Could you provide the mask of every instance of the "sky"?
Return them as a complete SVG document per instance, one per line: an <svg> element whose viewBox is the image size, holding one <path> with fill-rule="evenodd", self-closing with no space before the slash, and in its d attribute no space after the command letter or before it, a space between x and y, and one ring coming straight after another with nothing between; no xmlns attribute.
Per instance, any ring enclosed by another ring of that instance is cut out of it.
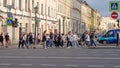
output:
<svg viewBox="0 0 120 68"><path fill-rule="evenodd" d="M111 12L109 10L109 2L112 1L116 1L114 0L83 0L85 1L93 8L98 10L102 16L111 16ZM120 0L116 0L119 1L120 1Z"/></svg>

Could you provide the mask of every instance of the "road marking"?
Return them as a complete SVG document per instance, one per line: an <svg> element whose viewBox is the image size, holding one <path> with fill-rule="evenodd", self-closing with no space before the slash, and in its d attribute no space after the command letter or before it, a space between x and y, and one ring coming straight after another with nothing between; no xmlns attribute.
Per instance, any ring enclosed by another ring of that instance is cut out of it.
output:
<svg viewBox="0 0 120 68"><path fill-rule="evenodd" d="M104 67L104 65L88 65L88 67Z"/></svg>
<svg viewBox="0 0 120 68"><path fill-rule="evenodd" d="M109 54L112 55L118 56L120 54Z"/></svg>
<svg viewBox="0 0 120 68"><path fill-rule="evenodd" d="M96 52L90 52L93 53L98 53Z"/></svg>
<svg viewBox="0 0 120 68"><path fill-rule="evenodd" d="M25 66L32 66L32 64L20 64L18 65Z"/></svg>
<svg viewBox="0 0 120 68"><path fill-rule="evenodd" d="M51 64L41 64L41 66L51 66L52 67L57 65Z"/></svg>
<svg viewBox="0 0 120 68"><path fill-rule="evenodd" d="M89 59L93 59L96 60L94 59L99 60L120 60L120 57L36 57L22 56L0 56L0 59L77 59L75 60L82 59L87 59L85 60Z"/></svg>
<svg viewBox="0 0 120 68"><path fill-rule="evenodd" d="M92 54L95 56L101 56L105 54L103 54Z"/></svg>
<svg viewBox="0 0 120 68"><path fill-rule="evenodd" d="M89 55L87 54L79 54L82 55Z"/></svg>
<svg viewBox="0 0 120 68"><path fill-rule="evenodd" d="M70 67L79 67L79 65L65 65L63 66Z"/></svg>
<svg viewBox="0 0 120 68"><path fill-rule="evenodd" d="M5 66L9 66L13 64L5 63L0 63L0 65Z"/></svg>
<svg viewBox="0 0 120 68"><path fill-rule="evenodd" d="M120 66L115 66L113 67L120 68Z"/></svg>
<svg viewBox="0 0 120 68"><path fill-rule="evenodd" d="M115 53L113 52L102 52L105 53Z"/></svg>

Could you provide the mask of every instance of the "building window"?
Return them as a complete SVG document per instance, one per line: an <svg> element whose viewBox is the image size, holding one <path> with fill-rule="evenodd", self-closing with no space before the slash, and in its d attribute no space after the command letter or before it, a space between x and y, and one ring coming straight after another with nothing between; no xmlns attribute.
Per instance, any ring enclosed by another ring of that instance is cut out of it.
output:
<svg viewBox="0 0 120 68"><path fill-rule="evenodd" d="M52 16L54 16L53 12L54 14L53 8L51 8L51 12L50 16L54 17Z"/></svg>
<svg viewBox="0 0 120 68"><path fill-rule="evenodd" d="M6 7L7 7L7 0L3 0L3 6Z"/></svg>
<svg viewBox="0 0 120 68"><path fill-rule="evenodd" d="M40 7L39 2L37 2L38 10L38 14L39 12L39 5Z"/></svg>
<svg viewBox="0 0 120 68"><path fill-rule="evenodd" d="M28 0L25 0L25 11L29 10L28 9Z"/></svg>
<svg viewBox="0 0 120 68"><path fill-rule="evenodd" d="M43 16L43 4L41 4L41 13Z"/></svg>
<svg viewBox="0 0 120 68"><path fill-rule="evenodd" d="M58 3L58 12L60 12L60 5Z"/></svg>
<svg viewBox="0 0 120 68"><path fill-rule="evenodd" d="M54 8L54 16L56 19L56 12Z"/></svg>
<svg viewBox="0 0 120 68"><path fill-rule="evenodd" d="M19 8L21 11L21 8L22 0L19 0Z"/></svg>
<svg viewBox="0 0 120 68"><path fill-rule="evenodd" d="M26 32L27 34L28 27L28 23L25 24L26 28Z"/></svg>
<svg viewBox="0 0 120 68"><path fill-rule="evenodd" d="M39 7L39 2L37 2L37 6Z"/></svg>
<svg viewBox="0 0 120 68"><path fill-rule="evenodd" d="M34 9L34 0L32 0L32 12L35 12L33 11Z"/></svg>
<svg viewBox="0 0 120 68"><path fill-rule="evenodd" d="M0 1L0 7L2 3L1 4L1 0Z"/></svg>
<svg viewBox="0 0 120 68"><path fill-rule="evenodd" d="M32 24L32 33L35 33L35 26L36 25Z"/></svg>
<svg viewBox="0 0 120 68"><path fill-rule="evenodd" d="M15 0L12 0L12 7L15 8Z"/></svg>
<svg viewBox="0 0 120 68"><path fill-rule="evenodd" d="M50 7L48 7L48 15L50 18Z"/></svg>

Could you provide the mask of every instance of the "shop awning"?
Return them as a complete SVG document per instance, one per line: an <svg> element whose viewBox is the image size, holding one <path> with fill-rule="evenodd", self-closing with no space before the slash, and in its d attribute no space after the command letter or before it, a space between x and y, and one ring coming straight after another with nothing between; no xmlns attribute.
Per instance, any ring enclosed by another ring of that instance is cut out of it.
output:
<svg viewBox="0 0 120 68"><path fill-rule="evenodd" d="M4 19L4 17L0 15L0 20L3 21Z"/></svg>
<svg viewBox="0 0 120 68"><path fill-rule="evenodd" d="M4 19L4 17L0 15L0 19Z"/></svg>

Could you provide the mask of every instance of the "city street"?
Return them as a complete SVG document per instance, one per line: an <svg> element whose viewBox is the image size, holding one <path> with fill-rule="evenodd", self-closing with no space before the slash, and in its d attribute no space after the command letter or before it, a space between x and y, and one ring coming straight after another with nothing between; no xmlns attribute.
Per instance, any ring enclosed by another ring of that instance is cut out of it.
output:
<svg viewBox="0 0 120 68"><path fill-rule="evenodd" d="M19 49L13 48L10 48L6 49L0 49L0 68L120 68L120 49L95 49L79 48L69 48L71 49L65 48L58 48L42 49Z"/></svg>
<svg viewBox="0 0 120 68"><path fill-rule="evenodd" d="M120 0L66 0L0 0L0 68L120 68L120 44L119 46L120 40Z"/></svg>

